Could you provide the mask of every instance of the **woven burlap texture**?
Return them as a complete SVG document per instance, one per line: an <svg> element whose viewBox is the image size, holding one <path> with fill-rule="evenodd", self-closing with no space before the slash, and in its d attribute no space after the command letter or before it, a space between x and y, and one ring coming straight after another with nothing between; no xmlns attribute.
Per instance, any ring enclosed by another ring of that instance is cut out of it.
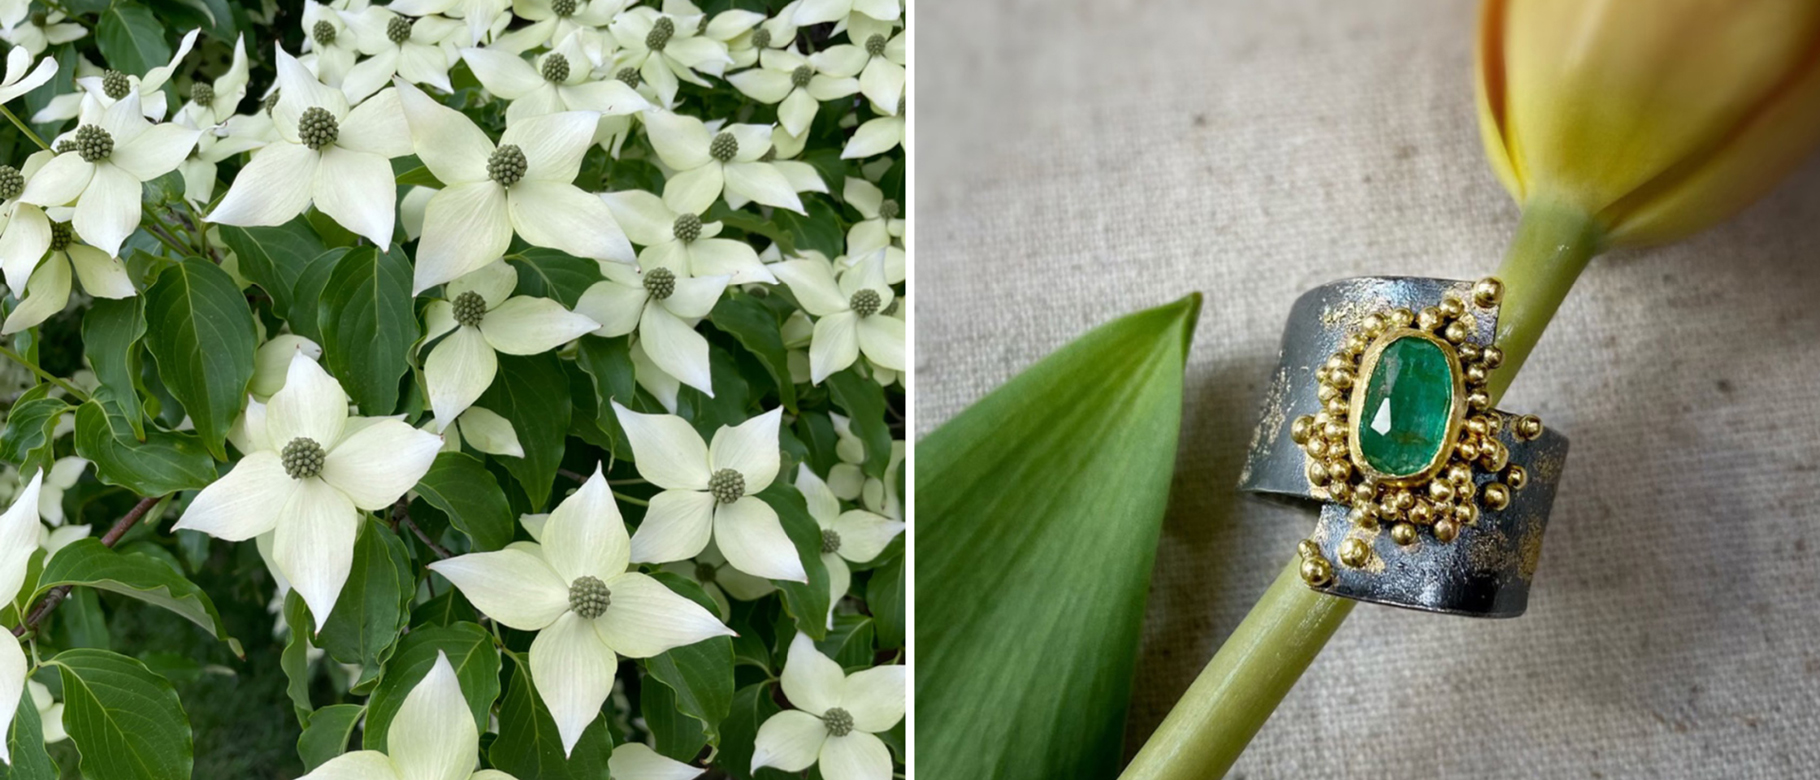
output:
<svg viewBox="0 0 1820 780"><path fill-rule="evenodd" d="M1128 754L1147 737L1312 527L1310 515L1238 498L1233 487L1289 305L1305 288L1355 274L1477 278L1496 268L1518 213L1483 161L1470 86L1475 8L1460 2L1131 2L1072 0L1054 2L924 2L917 6L917 433L925 433L1025 367L1098 323L1199 290L1208 295L1187 369L1185 417L1171 504L1155 568L1128 730ZM1764 202L1690 242L1601 257L1584 276L1502 406L1539 414L1573 441L1526 617L1479 622L1361 604L1251 745L1234 777L1813 777L1820 765L1820 257L1820 164L1809 163Z"/></svg>

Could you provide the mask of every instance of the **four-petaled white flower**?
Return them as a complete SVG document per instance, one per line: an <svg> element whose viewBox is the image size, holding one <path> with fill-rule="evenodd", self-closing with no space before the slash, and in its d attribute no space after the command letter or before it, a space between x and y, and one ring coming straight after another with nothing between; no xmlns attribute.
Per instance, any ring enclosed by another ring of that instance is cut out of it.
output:
<svg viewBox="0 0 1820 780"><path fill-rule="evenodd" d="M303 60L313 60L312 71L326 84L340 89L360 54L357 36L349 31L345 21L337 10L310 0L305 0L302 15L304 39L302 43Z"/></svg>
<svg viewBox="0 0 1820 780"><path fill-rule="evenodd" d="M880 666L846 675L839 664L822 654L807 635L799 633L792 642L781 680L783 690L793 708L773 715L759 727L751 767L752 771L768 766L788 772L799 772L819 763L821 776L827 780L889 780L892 775L892 758L888 747L874 734L890 730L904 717L907 692L905 666L897 665Z"/></svg>
<svg viewBox="0 0 1820 780"><path fill-rule="evenodd" d="M734 124L713 132L698 118L652 109L643 115L648 135L660 159L677 173L665 182L663 200L673 211L699 214L707 211L721 195L723 189L740 194L748 200L770 206L806 213L790 181L770 163L760 161L771 147L771 128L762 125Z"/></svg>
<svg viewBox="0 0 1820 780"><path fill-rule="evenodd" d="M837 56L839 46L807 57L790 50L766 50L760 56L760 67L733 74L727 80L745 94L763 103L776 104L779 124L792 136L803 136L813 121L821 103L853 95L861 88L855 76L863 66L863 52L860 58L847 57L845 62Z"/></svg>
<svg viewBox="0 0 1820 780"><path fill-rule="evenodd" d="M513 13L519 18L530 21L529 25L505 33L495 38L492 48L515 53L521 53L554 41L561 42L573 36L581 36L580 44L591 63L597 63L612 44L604 29L625 6L628 0L512 0Z"/></svg>
<svg viewBox="0 0 1820 780"><path fill-rule="evenodd" d="M483 48L464 48L460 54L487 91L509 102L505 114L508 125L529 117L569 111L590 111L606 117L631 115L650 108L650 104L631 87L616 78L595 79L589 59L584 52L580 36L571 35L552 50L539 56L534 64L509 51Z"/></svg>
<svg viewBox="0 0 1820 780"><path fill-rule="evenodd" d="M732 567L752 575L775 580L808 581L799 553L785 532L773 507L754 495L772 484L780 467L779 430L782 408L773 409L736 426L719 428L710 446L681 416L635 413L615 401L613 407L630 443L640 475L663 490L651 499L645 518L632 539L632 559L639 562L662 563L694 557L713 539Z"/></svg>
<svg viewBox="0 0 1820 780"><path fill-rule="evenodd" d="M356 45L368 58L352 65L341 86L351 100L357 101L389 84L396 75L413 84L427 84L445 92L453 92L447 73L458 57L452 41L463 31L463 25L458 21L439 16L407 17L380 6L370 6L358 12L342 13L341 18L355 36Z"/></svg>
<svg viewBox="0 0 1820 780"><path fill-rule="evenodd" d="M853 43L830 46L819 55L844 64L852 62L856 52L864 66L859 75L860 92L866 96L880 113L896 115L906 80L906 40L902 34L893 35L895 24L891 21L876 20L862 14L855 16L848 30L848 37Z"/></svg>
<svg viewBox="0 0 1820 780"><path fill-rule="evenodd" d="M894 300L893 290L885 280L883 251L859 261L836 281L830 264L816 259L791 260L770 265L771 271L793 291L803 309L816 317L810 351L812 381L817 384L829 376L852 365L862 351L875 365L898 371L906 370L904 321L884 314Z"/></svg>
<svg viewBox="0 0 1820 780"><path fill-rule="evenodd" d="M141 115L138 94L132 93L104 109L94 102L85 106L79 127L57 139L58 154L35 173L26 184L19 200L47 207L75 204L74 228L84 241L111 256L117 256L120 245L140 224L143 183L176 169L195 145L200 131L175 124L151 124Z"/></svg>
<svg viewBox="0 0 1820 780"><path fill-rule="evenodd" d="M176 52L166 65L153 68L143 77L112 70L103 71L100 75L88 75L75 79L80 90L52 98L31 120L36 123L57 123L86 113L90 105L107 108L130 95L137 96L137 106L147 120L162 121L167 113L167 101L163 88L192 48L200 30L193 29L183 37Z"/></svg>
<svg viewBox="0 0 1820 780"><path fill-rule="evenodd" d="M467 554L429 564L429 568L447 578L483 613L508 626L538 633L530 648L529 666L538 694L553 715L566 753L571 752L586 727L597 718L611 690L619 656L642 658L733 632L705 609L644 574L629 570L629 540L620 514L603 474L598 471L552 512L541 532L542 543L515 542L500 551Z"/></svg>
<svg viewBox="0 0 1820 780"><path fill-rule="evenodd" d="M70 20L60 11L50 11L41 18L29 14L30 0L4 0L0 5L0 40L4 40L28 57L37 56L52 44L66 43L77 40L87 35L87 28Z"/></svg>
<svg viewBox="0 0 1820 780"><path fill-rule="evenodd" d="M197 79L192 84L189 100L179 110L175 118L188 126L205 130L213 128L232 117L247 91L249 80L249 63L245 48L244 34L236 40L233 56L229 69L222 77L210 83Z"/></svg>
<svg viewBox="0 0 1820 780"><path fill-rule="evenodd" d="M717 238L722 226L720 222L703 222L698 214L674 212L659 196L637 190L600 194L632 242L645 248L637 255L640 267L665 267L683 271L692 276L727 276L729 284L776 283L776 279L747 242Z"/></svg>
<svg viewBox="0 0 1820 780"><path fill-rule="evenodd" d="M696 324L709 314L729 282L726 276L694 277L680 267L647 265L642 272L619 266L602 267L606 279L589 287L577 302L577 311L601 323L594 334L610 338L638 331L646 355L666 373L712 397L713 393L708 343L695 329Z"/></svg>
<svg viewBox="0 0 1820 780"><path fill-rule="evenodd" d="M34 54L24 47L16 45L7 55L4 76L0 78L0 104L6 103L37 88L55 76L59 66L55 59L47 57L39 61L36 67L32 67L31 59Z"/></svg>
<svg viewBox="0 0 1820 780"><path fill-rule="evenodd" d="M902 12L898 0L801 0L794 13L793 20L795 24L805 26L828 22L836 22L837 29L848 25L862 17L877 21L888 22L897 19Z"/></svg>
<svg viewBox="0 0 1820 780"><path fill-rule="evenodd" d="M628 68L637 72L643 81L650 84L664 108L674 106L680 80L701 86L711 86L696 71L719 76L732 61L723 43L697 34L701 16L673 17L648 7L638 7L622 12L609 26L610 34L620 47L613 64L615 74Z"/></svg>
<svg viewBox="0 0 1820 780"><path fill-rule="evenodd" d="M306 602L318 626L325 624L348 576L357 535L363 526L360 512L387 509L427 472L442 445L442 437L416 430L398 419L349 417L346 392L315 362L300 352L293 357L285 384L264 407L249 405L245 427L246 440L253 448L224 476L200 491L175 526L231 541L243 541L274 531L273 561Z"/></svg>
<svg viewBox="0 0 1820 780"><path fill-rule="evenodd" d="M38 504L43 475L41 471L34 475L9 508L0 515L0 606L12 605L18 606L17 613L24 616L27 608L14 604L26 577L28 560L38 546L40 530ZM0 712L15 712L26 682L27 660L19 643L10 630L0 630ZM10 763L9 740L0 739L0 762Z"/></svg>
<svg viewBox="0 0 1820 780"><path fill-rule="evenodd" d="M394 0L386 6L397 13L421 18L436 15L465 20L468 32L465 43L470 46L478 45L491 36L499 35L513 19L508 11L513 0Z"/></svg>
<svg viewBox="0 0 1820 780"><path fill-rule="evenodd" d="M750 67L756 58L756 50L750 43L749 32L766 19L765 14L737 8L730 8L717 13L706 19L704 13L692 0L663 0L662 9L663 13L677 19L688 17L706 21L698 21L698 35L707 39L720 42L727 51L728 62L721 64L721 71L715 71L716 75L723 73L728 67L737 68ZM734 51L736 46L744 49L744 57Z"/></svg>
<svg viewBox="0 0 1820 780"><path fill-rule="evenodd" d="M565 112L524 119L506 129L497 146L466 116L437 102L413 86L400 83L397 88L416 150L428 169L445 184L428 202L415 265L414 294L500 260L508 248L514 231L529 243L600 261L632 263L636 256L604 202L572 185L600 118L592 112Z"/></svg>
<svg viewBox="0 0 1820 780"><path fill-rule="evenodd" d="M411 153L411 137L399 106L399 92L385 89L351 108L343 91L320 83L297 59L277 48L279 97L270 117L280 138L259 150L234 181L230 189L207 219L218 224L242 226L275 226L290 221L314 203L318 209L349 230L384 248L391 243L395 224L396 183L388 159Z"/></svg>
<svg viewBox="0 0 1820 780"><path fill-rule="evenodd" d="M510 774L497 770L474 771L479 749L479 732L457 677L445 653L440 650L433 666L406 696L390 723L386 734L386 753L370 750L351 751L331 759L299 780L515 780Z"/></svg>
<svg viewBox="0 0 1820 780"><path fill-rule="evenodd" d="M473 404L492 383L498 371L496 351L514 355L531 355L549 351L599 327L597 321L565 309L559 302L550 299L511 295L518 282L517 271L508 263L496 262L448 283L445 299L432 302L427 310L425 343L448 334L432 348L423 366L428 394L436 419L445 426Z"/></svg>
<svg viewBox="0 0 1820 780"><path fill-rule="evenodd" d="M43 260L36 265L23 287L14 287L21 299L0 327L0 335L10 335L39 324L64 310L70 298L72 268L87 294L96 297L118 299L137 295L122 261L95 247L77 242L68 220L70 208L58 207L42 212L20 212L15 222L23 224L32 219L43 219L49 234L48 253L41 253ZM31 255L22 255L16 264L9 256L7 268L33 268L25 259Z"/></svg>
<svg viewBox="0 0 1820 780"><path fill-rule="evenodd" d="M865 219L853 224L848 233L847 249L850 258L862 258L889 247L904 234L905 224L900 203L894 199L887 200L879 187L864 179L849 177L845 181L843 196L847 203L855 208Z"/></svg>
<svg viewBox="0 0 1820 780"><path fill-rule="evenodd" d="M827 624L832 627L834 610L851 585L851 572L847 562L866 563L877 557L894 538L904 530L905 524L865 510L856 509L843 512L834 493L805 463L800 465L795 485L805 498L809 513L821 528L822 540L822 560L829 573L831 597Z"/></svg>

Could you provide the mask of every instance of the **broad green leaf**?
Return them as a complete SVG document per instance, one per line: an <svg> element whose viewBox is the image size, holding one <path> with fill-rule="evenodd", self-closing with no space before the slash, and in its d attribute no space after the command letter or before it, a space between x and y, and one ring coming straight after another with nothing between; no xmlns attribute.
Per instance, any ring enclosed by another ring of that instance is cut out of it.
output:
<svg viewBox="0 0 1820 780"><path fill-rule="evenodd" d="M724 723L722 743L715 763L731 776L740 780L780 780L797 776L767 767L754 774L749 771L755 748L756 733L761 724L782 709L774 702L773 682L764 681L741 688L735 694L729 716Z"/></svg>
<svg viewBox="0 0 1820 780"><path fill-rule="evenodd" d="M142 496L160 496L181 490L202 488L213 482L217 475L214 463L199 441L193 436L147 429L144 442L134 440L131 429L124 420L109 414L92 399L76 411L75 448L78 454L95 463L97 476L103 483L124 487Z"/></svg>
<svg viewBox="0 0 1820 780"><path fill-rule="evenodd" d="M836 404L846 411L852 433L864 443L866 450L865 473L876 478L882 478L889 465L892 447L892 433L885 419L886 402L883 389L876 381L859 375L856 371L850 369L830 375L825 381Z"/></svg>
<svg viewBox="0 0 1820 780"><path fill-rule="evenodd" d="M380 675L380 665L385 662L409 618L409 602L417 589L406 545L385 524L369 519L354 546L350 573L337 602L313 641L337 661L362 666L361 676L351 689L356 695L367 692Z"/></svg>
<svg viewBox="0 0 1820 780"><path fill-rule="evenodd" d="M427 601L414 607L409 621L415 626L449 626L462 621L474 622L478 619L476 611L457 589L449 587Z"/></svg>
<svg viewBox="0 0 1820 780"><path fill-rule="evenodd" d="M770 309L749 295L735 290L727 293L715 306L709 317L716 328L731 335L761 362L777 387L782 405L792 413L796 413L796 395L788 364L788 352L784 345L779 321Z"/></svg>
<svg viewBox="0 0 1820 780"><path fill-rule="evenodd" d="M634 402L637 392L635 377L635 365L631 360L629 337L604 338L588 335L578 339L576 362L592 381L597 402L595 422L611 437L613 445L611 449L617 459L630 459L631 451L612 405L616 401L631 408L637 408Z"/></svg>
<svg viewBox="0 0 1820 780"><path fill-rule="evenodd" d="M146 346L156 360L162 382L183 406L207 450L220 460L226 460L224 444L228 429L245 404L254 366L255 338L253 318L243 294L228 273L208 261L191 258L165 269L146 292Z"/></svg>
<svg viewBox="0 0 1820 780"><path fill-rule="evenodd" d="M749 385L739 371L736 358L727 350L716 344L710 343L709 348L711 384L715 392L712 397L693 387L683 386L678 393L677 414L690 422L703 437L710 440L719 428L740 425L752 416L748 403L751 395Z"/></svg>
<svg viewBox="0 0 1820 780"><path fill-rule="evenodd" d="M653 738L654 748L658 753L679 761L692 761L711 741L702 721L682 713L675 689L658 681L654 676L647 675L642 682L638 707Z"/></svg>
<svg viewBox="0 0 1820 780"><path fill-rule="evenodd" d="M71 590L59 609L49 620L52 642L61 648L93 648L107 650L111 649L111 633L96 590L78 588Z"/></svg>
<svg viewBox="0 0 1820 780"><path fill-rule="evenodd" d="M572 256L558 250L534 247L506 258L518 272L517 294L555 299L566 307L573 308L587 288L603 279L597 261Z"/></svg>
<svg viewBox="0 0 1820 780"><path fill-rule="evenodd" d="M144 296L134 296L118 300L96 299L83 319L81 330L85 354L99 381L92 397L115 416L125 420L137 438L144 438L143 412L138 395L137 380L141 370L140 343L146 332Z"/></svg>
<svg viewBox="0 0 1820 780"><path fill-rule="evenodd" d="M874 620L869 616L841 614L835 616L835 625L829 630L825 639L817 642L817 647L821 652L849 670L868 668L873 665L874 657L873 642L875 634Z"/></svg>
<svg viewBox="0 0 1820 780"><path fill-rule="evenodd" d="M526 454L523 458L494 456L518 482L534 508L542 509L549 499L556 474L564 455L572 408L568 392L568 380L560 361L553 352L532 356L498 355L498 377L476 405L496 412L510 421Z"/></svg>
<svg viewBox="0 0 1820 780"><path fill-rule="evenodd" d="M420 627L407 634L399 643L368 703L368 712L363 741L364 749L385 751L388 728L408 694L433 667L439 651L447 655L479 730L485 732L488 728L488 715L499 692L500 657L490 634L474 623L458 623L447 627Z"/></svg>
<svg viewBox="0 0 1820 780"><path fill-rule="evenodd" d="M529 671L525 664L517 663L510 683L500 703L498 737L487 752L493 766L517 778L537 778L541 780L597 780L606 776L608 763L614 743L606 728L606 718L597 718L585 728L571 755L565 757L562 742L553 718L536 693Z"/></svg>
<svg viewBox="0 0 1820 780"><path fill-rule="evenodd" d="M166 609L201 627L228 644L235 654L244 657L239 641L230 636L214 604L201 588L180 575L164 562L141 554L125 553L111 549L95 537L76 541L59 551L47 564L38 584L38 595L60 585L77 585L125 595Z"/></svg>
<svg viewBox="0 0 1820 780"><path fill-rule="evenodd" d="M346 247L331 248L311 259L297 278L293 294L296 302L290 313L289 322L292 332L306 337L320 344L324 341L319 323L323 306L322 294L339 263L351 250Z"/></svg>
<svg viewBox="0 0 1820 780"><path fill-rule="evenodd" d="M6 412L4 429L0 431L0 460L17 465L22 477L27 477L35 471L48 469L54 460L53 433L61 417L74 408L62 399L47 396L52 384L41 383L26 391Z"/></svg>
<svg viewBox="0 0 1820 780"><path fill-rule="evenodd" d="M837 211L825 197L805 193L801 199L808 214L804 215L780 209L772 212L771 221L790 235L796 250L816 250L829 257L836 257L844 254L846 225L842 222Z"/></svg>
<svg viewBox="0 0 1820 780"><path fill-rule="evenodd" d="M905 559L900 556L873 571L867 585L865 600L876 622L876 637L881 648L901 648L905 646L906 626L906 604Z"/></svg>
<svg viewBox="0 0 1820 780"><path fill-rule="evenodd" d="M382 253L373 247L360 247L340 259L323 290L319 321L326 364L364 414L371 416L391 415L398 405L400 379L408 368L407 353L420 334L411 294L412 268L402 249Z"/></svg>
<svg viewBox="0 0 1820 780"><path fill-rule="evenodd" d="M314 625L307 606L299 594L293 590L286 595L283 614L289 634L281 654L281 668L287 679L287 695L292 701L294 712L300 725L307 725L313 709L309 693L310 662L308 656L310 645L308 639L314 632Z"/></svg>
<svg viewBox="0 0 1820 780"><path fill-rule="evenodd" d="M88 780L190 780L194 755L189 720L171 684L134 659L104 650L75 649L64 651L45 663L60 671L65 707L63 723L80 754L82 776Z"/></svg>
<svg viewBox="0 0 1820 780"><path fill-rule="evenodd" d="M364 707L354 704L338 704L325 707L312 714L297 743L298 754L304 763L306 771L311 771L327 761L344 753L351 735L365 711Z"/></svg>
<svg viewBox="0 0 1820 780"><path fill-rule="evenodd" d="M153 68L167 65L173 53L164 36L164 27L155 14L139 3L124 0L114 3L101 12L95 33L97 45L108 66L124 73L143 75Z"/></svg>
<svg viewBox="0 0 1820 780"><path fill-rule="evenodd" d="M0 763L0 780L58 780L59 772L45 748L41 720L32 697L28 694L20 696L15 717L8 721L9 727L4 734L11 763Z"/></svg>
<svg viewBox="0 0 1820 780"><path fill-rule="evenodd" d="M1115 776L1121 759L1121 743L1152 564L1174 470L1183 391L1183 365L1201 299L1197 296L1128 316L1090 332L1041 361L925 437L918 445L918 672L916 676L919 775L1004 780Z"/></svg>
<svg viewBox="0 0 1820 780"><path fill-rule="evenodd" d="M415 488L421 498L448 516L452 524L472 540L476 551L492 551L501 549L513 540L515 517L500 486L491 472L475 457L459 452L441 452Z"/></svg>
<svg viewBox="0 0 1820 780"><path fill-rule="evenodd" d="M709 745L719 745L719 725L727 716L734 690L734 663L731 637L715 637L694 644L675 648L646 660L645 665L649 677L672 689L676 710L697 720ZM699 585L678 575L660 572L652 575L672 590L692 600L713 614L718 608Z"/></svg>
<svg viewBox="0 0 1820 780"><path fill-rule="evenodd" d="M826 622L830 600L829 574L821 558L822 530L809 513L802 495L790 486L779 481L756 496L775 509L786 533L795 545L808 577L808 583L774 581L782 594L784 602L798 629L819 641L827 635Z"/></svg>
<svg viewBox="0 0 1820 780"><path fill-rule="evenodd" d="M299 298L295 296L298 280L312 261L329 250L300 215L283 225L268 227L253 227L219 226L221 239L236 255L241 273L267 293L272 299L274 312L282 318L291 319L293 300L303 300L313 307L315 298Z"/></svg>

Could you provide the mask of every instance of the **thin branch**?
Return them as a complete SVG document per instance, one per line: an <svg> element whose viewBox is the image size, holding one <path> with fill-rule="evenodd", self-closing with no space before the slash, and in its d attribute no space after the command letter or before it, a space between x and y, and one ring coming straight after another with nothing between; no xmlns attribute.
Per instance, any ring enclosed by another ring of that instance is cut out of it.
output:
<svg viewBox="0 0 1820 780"><path fill-rule="evenodd" d="M399 518L399 523L412 531L417 538L430 548L432 552L442 559L452 558L452 553L430 538L414 521L408 514L402 514Z"/></svg>
<svg viewBox="0 0 1820 780"><path fill-rule="evenodd" d="M645 507L649 507L649 501L615 491L611 491L618 500L635 505Z"/></svg>
<svg viewBox="0 0 1820 780"><path fill-rule="evenodd" d="M580 483L585 483L589 477L574 471L559 468L557 471L558 475L575 482Z"/></svg>
<svg viewBox="0 0 1820 780"><path fill-rule="evenodd" d="M26 620L12 630L14 637L20 637L29 631L35 631L37 626L67 598L73 586L63 584L50 591L34 610L29 615ZM162 497L148 497L140 500L130 511L120 518L101 539L103 546L113 547L128 530L142 519L152 508L158 504Z"/></svg>
<svg viewBox="0 0 1820 780"><path fill-rule="evenodd" d="M28 368L35 374L69 393L80 401L86 401L90 398L87 393L65 380L49 373L11 348L0 346L0 354Z"/></svg>

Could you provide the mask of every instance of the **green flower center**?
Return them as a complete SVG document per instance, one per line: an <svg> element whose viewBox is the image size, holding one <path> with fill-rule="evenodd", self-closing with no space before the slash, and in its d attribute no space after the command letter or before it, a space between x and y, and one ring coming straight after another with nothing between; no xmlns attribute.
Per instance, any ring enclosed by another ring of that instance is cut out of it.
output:
<svg viewBox="0 0 1820 780"><path fill-rule="evenodd" d="M669 17L659 17L647 35L645 42L648 49L655 52L663 50L675 33L675 24Z"/></svg>
<svg viewBox="0 0 1820 780"><path fill-rule="evenodd" d="M751 36L751 42L754 47L761 49L769 47L772 41L772 35L769 29L761 28L754 30Z"/></svg>
<svg viewBox="0 0 1820 780"><path fill-rule="evenodd" d="M823 528L822 531L821 549L824 554L831 554L838 553L841 547L842 541L841 536L835 530Z"/></svg>
<svg viewBox="0 0 1820 780"><path fill-rule="evenodd" d="M303 112L299 120L299 135L301 142L314 150L333 143L338 139L338 122L330 112L324 108L312 106Z"/></svg>
<svg viewBox="0 0 1820 780"><path fill-rule="evenodd" d="M643 277L643 284L647 292L654 300L665 300L674 294L676 283L675 274L668 269L659 267L646 272Z"/></svg>
<svg viewBox="0 0 1820 780"><path fill-rule="evenodd" d="M486 313L486 304L481 295L471 291L460 293L452 302L453 316L459 325L468 326L478 326L482 321Z"/></svg>
<svg viewBox="0 0 1820 780"><path fill-rule="evenodd" d="M505 144L498 147L489 158L487 165L488 176L501 185L509 187L522 179L526 171L527 163L525 155L517 145Z"/></svg>
<svg viewBox="0 0 1820 780"><path fill-rule="evenodd" d="M882 34L874 34L867 39L865 43L865 49L869 56L874 57L882 56L886 48L887 40Z"/></svg>
<svg viewBox="0 0 1820 780"><path fill-rule="evenodd" d="M190 91L190 97L192 102L198 105L207 106L214 102L214 92L211 84L200 82L196 82L192 84Z"/></svg>
<svg viewBox="0 0 1820 780"><path fill-rule="evenodd" d="M636 89L641 83L641 75L636 68L626 67L616 71L615 78L630 87Z"/></svg>
<svg viewBox="0 0 1820 780"><path fill-rule="evenodd" d="M264 111L269 117L280 98L281 89L275 87L271 92L262 102L261 106Z"/></svg>
<svg viewBox="0 0 1820 780"><path fill-rule="evenodd" d="M694 571L695 578L698 582L705 583L714 582L717 575L717 569L714 565L703 562L697 562Z"/></svg>
<svg viewBox="0 0 1820 780"><path fill-rule="evenodd" d="M602 616L611 603L611 593L605 583L598 578L590 575L585 575L574 580L569 589L569 595L572 610L582 618L591 620Z"/></svg>
<svg viewBox="0 0 1820 780"><path fill-rule="evenodd" d="M294 479L299 480L317 476L320 472L325 460L325 451L319 443L309 437L298 437L286 444L281 452L281 461L288 475Z"/></svg>
<svg viewBox="0 0 1820 780"><path fill-rule="evenodd" d="M739 149L738 141L731 133L721 132L712 139L710 146L710 155L715 159L724 163L733 160L738 153Z"/></svg>
<svg viewBox="0 0 1820 780"><path fill-rule="evenodd" d="M388 21L386 31L387 38L395 44L401 45L410 39L413 26L413 20L407 17L395 16Z"/></svg>
<svg viewBox="0 0 1820 780"><path fill-rule="evenodd" d="M887 199L882 202L878 210L879 218L887 220L894 219L900 214L900 205L895 199Z"/></svg>
<svg viewBox="0 0 1820 780"><path fill-rule="evenodd" d="M802 88L808 86L814 74L814 69L812 66L805 64L794 69L791 75L791 80L793 87Z"/></svg>
<svg viewBox="0 0 1820 780"><path fill-rule="evenodd" d="M23 190L24 179L20 171L10 166L0 165L0 201L7 201L18 197Z"/></svg>
<svg viewBox="0 0 1820 780"><path fill-rule="evenodd" d="M73 149L80 154L85 161L93 163L106 158L111 154L114 148L113 140L108 132L96 125L82 125L77 130L73 139Z"/></svg>
<svg viewBox="0 0 1820 780"><path fill-rule="evenodd" d="M854 719L848 711L842 708L836 707L826 711L822 717L830 737L844 737L851 733L854 727Z"/></svg>
<svg viewBox="0 0 1820 780"><path fill-rule="evenodd" d="M312 38L318 46L325 47L333 45L337 37L337 32L334 26L326 20L320 20L312 27Z"/></svg>
<svg viewBox="0 0 1820 780"><path fill-rule="evenodd" d="M743 475L738 471L731 469L722 469L713 473L709 481L709 491L719 503L728 504L737 501L745 495L746 486Z"/></svg>
<svg viewBox="0 0 1820 780"><path fill-rule="evenodd" d="M573 15L578 9L578 0L555 0L552 3L552 11L559 17L567 17Z"/></svg>
<svg viewBox="0 0 1820 780"><path fill-rule="evenodd" d="M44 11L39 11L31 13L29 19L32 26L42 28L48 24L48 12Z"/></svg>
<svg viewBox="0 0 1820 780"><path fill-rule="evenodd" d="M50 251L55 252L64 250L72 243L74 235L70 222L52 222L51 227L51 236Z"/></svg>
<svg viewBox="0 0 1820 780"><path fill-rule="evenodd" d="M123 72L109 69L103 74L103 93L112 100L121 100L129 93L131 86L129 78Z"/></svg>
<svg viewBox="0 0 1820 780"><path fill-rule="evenodd" d="M568 79L571 73L569 60L561 53L550 53L544 60L541 70L542 77L551 82L562 82Z"/></svg>
<svg viewBox="0 0 1820 780"><path fill-rule="evenodd" d="M699 216L693 213L686 213L678 216L673 225L673 233L675 238L686 243L695 241L701 237L703 226Z"/></svg>
<svg viewBox="0 0 1820 780"><path fill-rule="evenodd" d="M850 309L860 317L868 317L877 313L882 305L882 299L878 292L869 288L856 291L850 299Z"/></svg>

